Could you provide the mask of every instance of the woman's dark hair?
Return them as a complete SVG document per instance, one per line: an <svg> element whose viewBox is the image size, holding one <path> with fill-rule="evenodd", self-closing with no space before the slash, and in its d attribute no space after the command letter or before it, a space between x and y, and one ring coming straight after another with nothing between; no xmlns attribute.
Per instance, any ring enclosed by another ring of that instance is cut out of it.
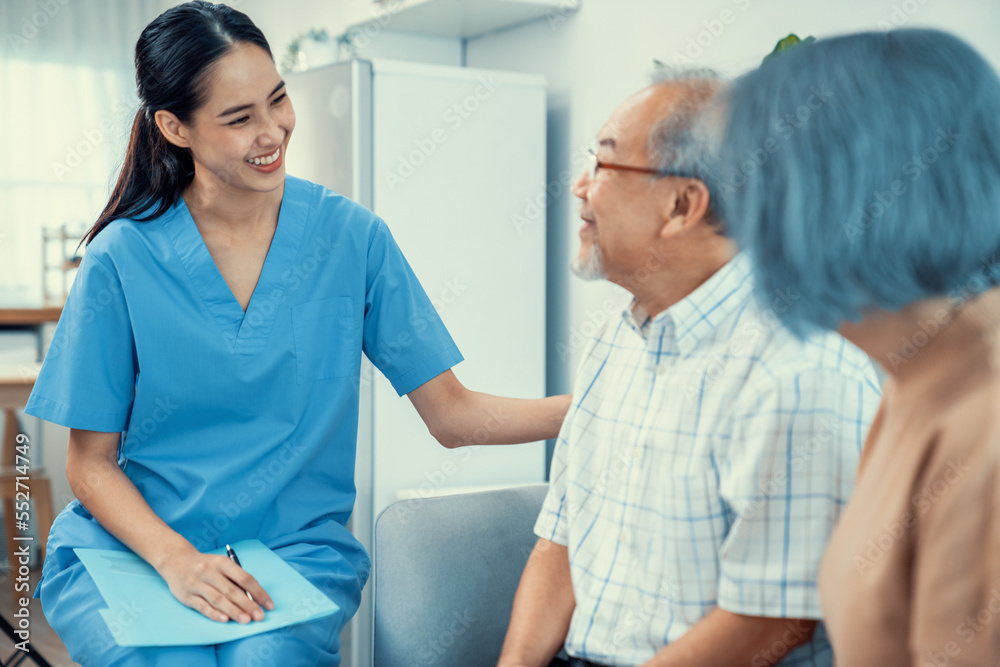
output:
<svg viewBox="0 0 1000 667"><path fill-rule="evenodd" d="M113 220L123 218L147 221L157 218L174 205L184 189L193 180L194 166L190 151L169 143L156 126L154 115L160 109L168 110L185 123L204 102L207 94L207 78L214 64L238 42L258 45L274 59L265 37L246 15L225 5L196 0L168 9L146 26L137 42L135 52L136 82L141 105L134 120L121 172L106 206L84 238L88 244Z"/></svg>

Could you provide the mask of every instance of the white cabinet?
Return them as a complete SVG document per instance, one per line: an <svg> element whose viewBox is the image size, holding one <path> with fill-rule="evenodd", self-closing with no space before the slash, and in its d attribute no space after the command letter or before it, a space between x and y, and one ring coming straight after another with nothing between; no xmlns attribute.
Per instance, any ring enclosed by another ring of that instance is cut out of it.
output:
<svg viewBox="0 0 1000 667"><path fill-rule="evenodd" d="M541 76L384 61L350 61L289 75L286 79L298 120L288 158L289 173L323 184L367 206L384 219L467 360L455 367L456 376L469 388L490 393L529 398L545 395L545 224L525 224L524 212L545 199L545 87ZM531 483L544 480L545 444L444 450L429 434L408 400L397 396L387 381L364 361L356 477L357 501L350 528L370 551L374 518L403 491L431 494L452 487ZM371 611L367 590L360 612L345 634L345 666L360 667L371 664Z"/></svg>

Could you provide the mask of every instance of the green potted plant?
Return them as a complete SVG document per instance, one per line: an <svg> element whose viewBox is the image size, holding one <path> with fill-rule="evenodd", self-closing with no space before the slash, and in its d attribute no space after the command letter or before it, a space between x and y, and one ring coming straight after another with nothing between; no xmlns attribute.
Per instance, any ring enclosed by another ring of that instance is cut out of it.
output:
<svg viewBox="0 0 1000 667"><path fill-rule="evenodd" d="M288 46L282 59L281 66L283 73L298 71L336 61L336 51L339 46L339 40L335 43L331 41L329 34L325 29L310 29L309 31L296 36Z"/></svg>

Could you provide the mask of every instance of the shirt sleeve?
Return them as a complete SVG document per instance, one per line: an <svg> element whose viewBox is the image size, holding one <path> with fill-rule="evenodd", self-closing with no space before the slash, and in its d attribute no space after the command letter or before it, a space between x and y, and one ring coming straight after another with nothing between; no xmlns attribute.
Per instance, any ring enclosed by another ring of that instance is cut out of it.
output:
<svg viewBox="0 0 1000 667"><path fill-rule="evenodd" d="M732 524L720 550L718 606L731 612L754 616L821 619L816 582L820 561L832 530L851 494L862 444L880 398L871 383L834 370L817 369L770 378L766 383L748 389L734 409L732 436L719 463L720 492Z"/></svg>
<svg viewBox="0 0 1000 667"><path fill-rule="evenodd" d="M549 488L534 527L535 534L544 539L563 546L568 546L568 529L570 521L566 496L567 488L567 474L568 444L565 436L566 428L565 421L554 448L550 471Z"/></svg>
<svg viewBox="0 0 1000 667"><path fill-rule="evenodd" d="M87 252L84 256L68 296L36 382L25 409L28 414L72 428L106 432L120 432L126 430L134 397L137 364L131 323L122 284L116 271L108 268L95 252Z"/></svg>
<svg viewBox="0 0 1000 667"><path fill-rule="evenodd" d="M390 382L400 397L408 393L464 359L384 222L378 218L373 228L368 247L363 342L363 352Z"/></svg>

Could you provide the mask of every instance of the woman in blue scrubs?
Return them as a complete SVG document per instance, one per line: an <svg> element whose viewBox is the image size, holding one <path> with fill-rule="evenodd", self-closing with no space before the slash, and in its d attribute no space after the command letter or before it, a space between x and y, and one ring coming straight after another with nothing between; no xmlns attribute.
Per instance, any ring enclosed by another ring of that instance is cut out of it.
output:
<svg viewBox="0 0 1000 667"><path fill-rule="evenodd" d="M407 394L430 430L444 446L460 446L498 408L512 417L487 434L493 443L527 442L557 436L569 397L519 401L465 390L450 370L462 357L382 220L364 208L320 186L285 175L283 162L296 119L265 38L246 16L225 6L193 1L164 12L143 31L135 50L140 107L121 174L106 208L88 235L86 253L26 410L29 414L71 427L66 471L77 499L60 514L51 529L41 582L36 591L49 622L81 665L339 665L339 631L356 610L370 569L369 556L345 527L352 510L362 352L371 359L400 395ZM117 646L98 611L104 603L73 547L132 550L154 567L180 601L219 622L261 620L274 603L254 579L226 557L203 553L252 536L262 541L339 605L338 615L216 646L126 648Z"/></svg>

